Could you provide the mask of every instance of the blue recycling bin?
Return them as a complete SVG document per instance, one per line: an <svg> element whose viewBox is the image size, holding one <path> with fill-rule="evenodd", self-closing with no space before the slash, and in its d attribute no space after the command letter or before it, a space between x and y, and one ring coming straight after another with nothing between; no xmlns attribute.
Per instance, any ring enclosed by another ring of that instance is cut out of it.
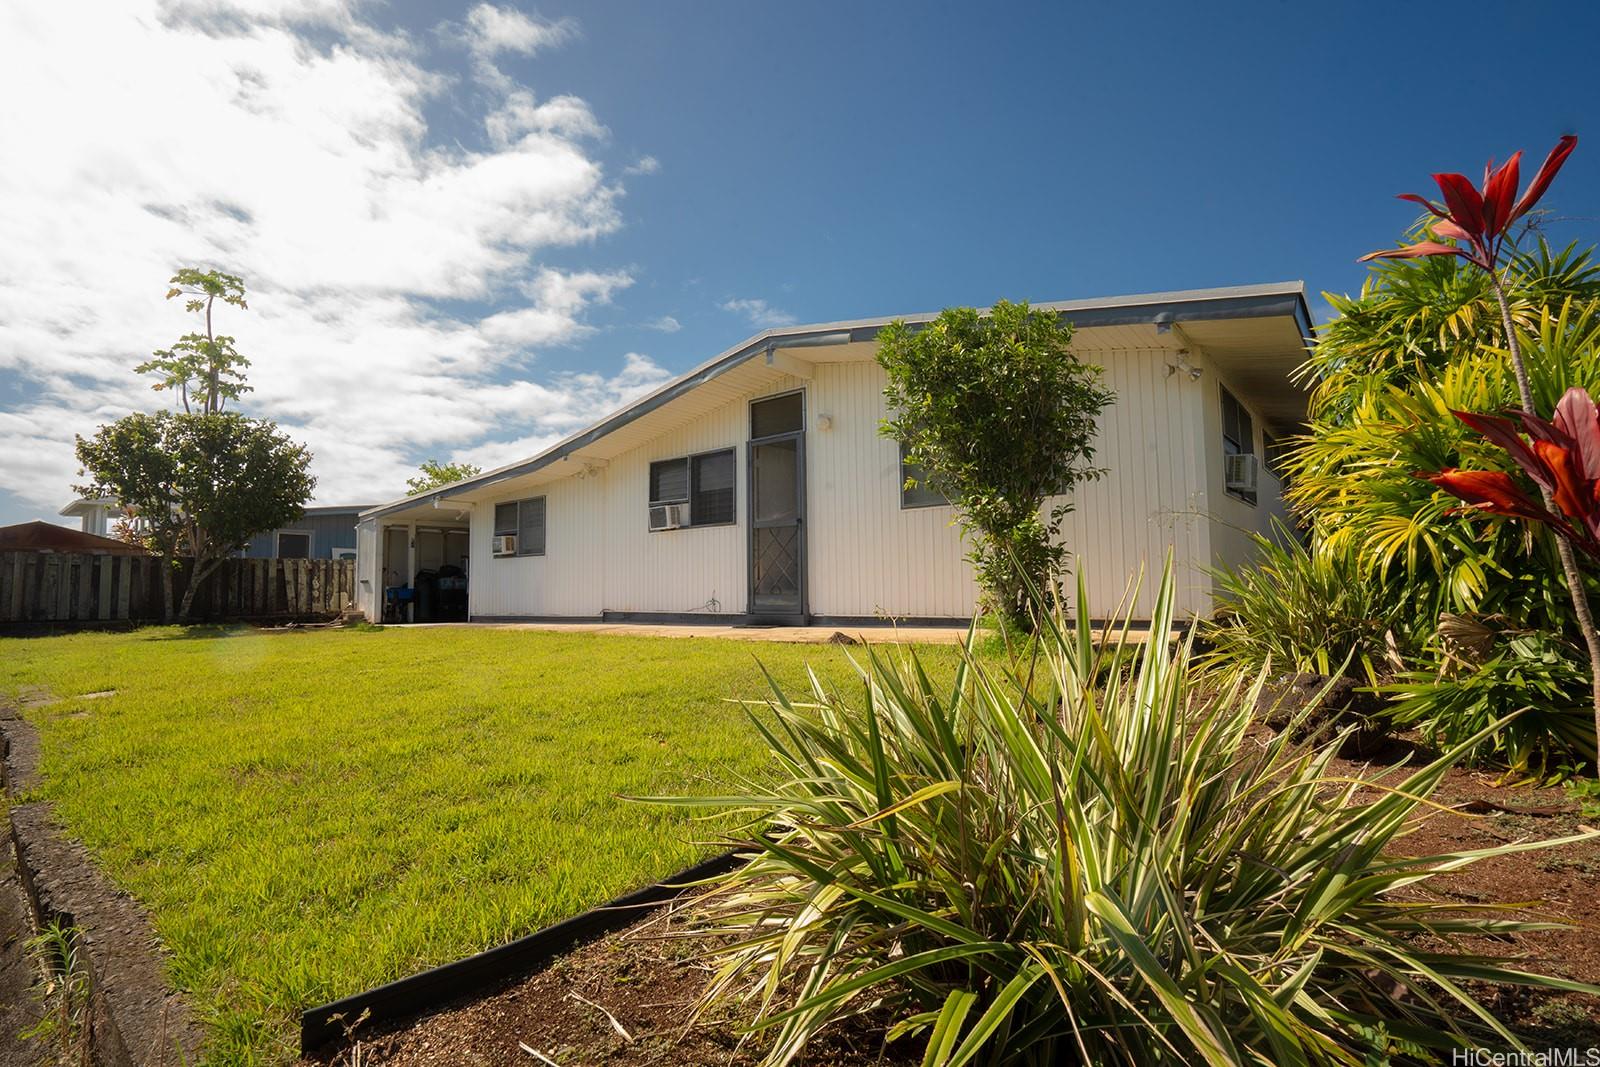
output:
<svg viewBox="0 0 1600 1067"><path fill-rule="evenodd" d="M385 621L398 622L407 621L404 608L415 600L416 593L414 589L408 586L386 587L385 592Z"/></svg>

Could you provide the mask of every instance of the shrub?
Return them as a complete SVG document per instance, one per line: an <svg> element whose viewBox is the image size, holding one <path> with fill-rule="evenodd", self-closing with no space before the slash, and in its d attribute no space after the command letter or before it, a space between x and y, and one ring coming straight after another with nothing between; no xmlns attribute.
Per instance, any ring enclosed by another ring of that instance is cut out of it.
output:
<svg viewBox="0 0 1600 1067"><path fill-rule="evenodd" d="M1032 630L1034 611L1030 590L1054 591L1067 547L1058 539L1074 486L1103 473L1092 465L1098 416L1115 397L1102 383L1102 368L1079 361L1071 350L1072 327L1055 312L1000 300L985 313L971 308L948 308L921 330L896 321L878 333L878 361L886 376L884 395L890 413L879 429L899 442L930 486L952 503L970 544L969 556L984 594L985 606L1019 629Z"/></svg>
<svg viewBox="0 0 1600 1067"><path fill-rule="evenodd" d="M1332 745L1305 751L1246 738L1259 681L1203 700L1190 690L1184 667L1189 651L1153 641L1136 650L1123 635L1097 649L1080 581L1076 629L1047 617L1032 672L995 669L968 651L950 688L935 685L913 652L870 654L857 704L814 683L811 704L774 691L775 722L756 718L784 775L780 784L735 796L666 801L738 810L749 815L748 865L714 883L691 913L716 968L700 1007L742 1003L755 1031L772 1037L766 1063L789 1063L822 1027L860 1012L887 1015L892 1039L916 1033L927 1042L926 1064L1090 1062L1114 1064L1404 1062L1490 1034L1503 1046L1522 1047L1461 983L1470 980L1582 989L1458 950L1456 938L1534 928L1487 904L1467 911L1432 896L1394 893L1486 857L1542 847L1540 842L1415 860L1391 855L1461 748L1387 789L1329 777ZM1152 632L1165 633L1173 618L1170 574L1158 596Z"/></svg>
<svg viewBox="0 0 1600 1067"><path fill-rule="evenodd" d="M1580 652L1569 642L1547 632L1494 625L1495 620L1449 618L1441 628L1438 671L1412 671L1386 689L1395 698L1386 711L1391 722L1403 727L1415 727L1429 742L1440 746L1471 735L1486 739L1476 757L1492 756L1518 774L1532 774L1542 778L1559 771L1565 754L1591 752L1595 741L1592 707L1586 699L1588 679ZM1521 713L1501 721L1507 711Z"/></svg>
<svg viewBox="0 0 1600 1067"><path fill-rule="evenodd" d="M1209 648L1199 660L1203 667L1235 677L1252 677L1266 670L1330 674L1356 671L1370 685L1391 671L1387 664L1397 612L1396 601L1383 582L1364 576L1352 554L1335 548L1313 553L1287 530L1279 528L1275 537L1256 536L1256 556L1248 566L1217 568L1214 617L1200 624L1200 638Z"/></svg>

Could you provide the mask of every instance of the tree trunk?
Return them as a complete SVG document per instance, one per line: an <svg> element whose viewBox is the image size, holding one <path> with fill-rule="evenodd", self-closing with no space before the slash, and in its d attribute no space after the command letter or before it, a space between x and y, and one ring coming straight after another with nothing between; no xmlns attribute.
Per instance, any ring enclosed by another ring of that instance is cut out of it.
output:
<svg viewBox="0 0 1600 1067"><path fill-rule="evenodd" d="M173 616L173 595L172 578L173 568L176 562L176 558L170 554L165 553L160 557L162 596L162 623L171 623Z"/></svg>
<svg viewBox="0 0 1600 1067"><path fill-rule="evenodd" d="M182 620L187 621L199 589L204 580L217 571L226 560L226 555L207 559L197 556L182 602L179 615Z"/></svg>
<svg viewBox="0 0 1600 1067"><path fill-rule="evenodd" d="M1577 621L1588 651L1591 675L1591 694L1597 742L1600 746L1600 634L1597 630L1582 573L1574 548L1566 538L1558 535L1556 539L1557 548ZM1523 409L1533 415L1539 415L1531 390L1531 384L1507 300L1498 273L1490 271L1490 279L1502 316L1502 322ZM1544 506L1549 511L1560 514L1551 491L1541 484L1540 491ZM1600 749L1597 749L1596 771L1600 771Z"/></svg>

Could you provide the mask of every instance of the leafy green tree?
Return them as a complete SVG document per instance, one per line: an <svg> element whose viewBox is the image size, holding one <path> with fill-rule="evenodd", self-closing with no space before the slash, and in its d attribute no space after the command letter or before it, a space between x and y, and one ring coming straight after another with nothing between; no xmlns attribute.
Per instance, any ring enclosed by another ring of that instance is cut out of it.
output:
<svg viewBox="0 0 1600 1067"><path fill-rule="evenodd" d="M446 485L469 478L481 473L480 467L467 463L448 463L435 460L427 460L419 466L420 476L407 480L407 496L416 495Z"/></svg>
<svg viewBox="0 0 1600 1067"><path fill-rule="evenodd" d="M998 302L986 315L970 308L949 308L921 330L896 321L880 332L878 360L889 378L884 393L891 413L880 432L903 443L909 460L922 469L929 484L953 502L972 545L970 555L985 593L986 606L1012 624L1031 630L1033 614L1029 587L1049 591L1062 570L1066 552L1057 535L1072 503L1059 497L1103 472L1091 466L1098 414L1115 398L1101 383L1101 368L1079 361L1070 350L1071 326L1053 313L1033 310L1027 303Z"/></svg>
<svg viewBox="0 0 1600 1067"><path fill-rule="evenodd" d="M214 304L219 300L242 310L247 308L242 278L220 272L182 268L170 279L167 299L186 296L186 311L204 314L204 332L187 333L167 349L155 350L152 359L135 367L136 373L159 375L154 390L176 390L185 413L192 413L191 400L203 414L220 413L229 399L235 401L252 388L245 384L243 370L250 362L237 351L234 337L214 333Z"/></svg>
<svg viewBox="0 0 1600 1067"><path fill-rule="evenodd" d="M163 615L173 617L172 575L179 557L190 557L194 565L175 617L187 620L199 585L229 556L242 549L254 534L288 524L299 517L315 485L308 450L280 432L273 423L232 412L211 414L137 413L103 427L90 439L78 438L76 456L91 481L75 490L84 495L112 496L137 509L145 525L145 542L163 556Z"/></svg>
<svg viewBox="0 0 1600 1067"><path fill-rule="evenodd" d="M189 333L135 370L160 376L155 389L176 391L183 409L178 412L136 413L99 428L92 438L77 438L77 457L88 482L75 490L85 496L114 498L138 516L141 541L163 558L163 616L173 618L173 575L182 556L193 560L191 574L176 615L188 619L198 587L228 556L242 549L253 535L297 520L315 485L309 451L280 432L274 423L222 409L249 389L241 370L250 363L235 350L233 338L213 333L213 311L216 300L245 309L243 281L233 275L187 268L174 274L167 297L188 296L187 311L205 315L205 333Z"/></svg>

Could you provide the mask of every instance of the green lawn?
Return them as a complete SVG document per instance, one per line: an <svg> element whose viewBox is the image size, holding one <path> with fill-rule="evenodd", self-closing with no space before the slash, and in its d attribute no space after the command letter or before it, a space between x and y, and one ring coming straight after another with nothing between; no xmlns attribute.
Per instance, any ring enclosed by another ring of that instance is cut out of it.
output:
<svg viewBox="0 0 1600 1067"><path fill-rule="evenodd" d="M41 691L60 699L27 712L43 734L45 783L39 791L118 883L151 909L178 985L190 991L211 1030L210 1060L281 1063L295 1054L299 1010L508 940L668 874L707 854L708 827L677 812L620 801L617 794L709 792L735 776L766 773L764 753L735 698L760 698L766 690L757 658L788 687L800 689L808 662L832 683L848 684L852 670L837 648L691 639L452 629L263 633L148 629L131 633L0 639L0 694ZM940 664L954 662L952 648L928 651Z"/></svg>

